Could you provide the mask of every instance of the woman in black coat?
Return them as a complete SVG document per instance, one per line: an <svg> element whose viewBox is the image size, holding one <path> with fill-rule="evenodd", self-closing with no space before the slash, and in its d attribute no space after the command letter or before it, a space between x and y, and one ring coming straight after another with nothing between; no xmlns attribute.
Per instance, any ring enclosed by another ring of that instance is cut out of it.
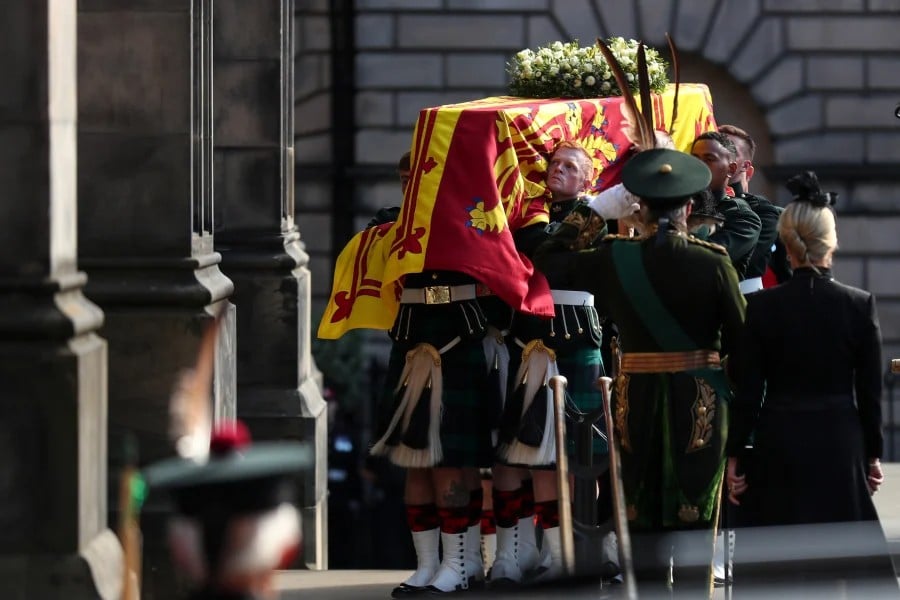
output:
<svg viewBox="0 0 900 600"><path fill-rule="evenodd" d="M835 281L831 274L832 258L837 242L832 194L821 193L815 174L808 171L789 180L788 187L796 196L779 218L779 235L788 251L794 276L786 283L748 296L746 321L738 360L739 385L733 405L727 447L727 495L732 504L741 504L741 495L750 488L748 501L755 525L768 526L860 522L869 524L855 527L877 549L885 544L871 496L884 481L880 461L883 445L881 409L882 382L881 337L873 294ZM752 436L754 447L752 460L742 461L739 457ZM839 553L842 541L830 538L824 545ZM829 526L802 530L824 533ZM849 561L837 559L840 566Z"/></svg>

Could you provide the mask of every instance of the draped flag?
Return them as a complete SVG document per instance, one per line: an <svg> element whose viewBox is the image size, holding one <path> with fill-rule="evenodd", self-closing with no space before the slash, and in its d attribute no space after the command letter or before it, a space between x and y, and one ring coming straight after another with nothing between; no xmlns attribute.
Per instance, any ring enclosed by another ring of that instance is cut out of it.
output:
<svg viewBox="0 0 900 600"><path fill-rule="evenodd" d="M465 273L480 281L512 307L527 313L552 317L553 303L546 280L515 247L512 232L528 224L548 221L545 176L549 158L558 140L578 140L592 156L597 171L591 192L599 192L619 182L621 169L631 152L630 144L622 132L621 97L541 100L507 97L490 98L422 110L416 123L411 152L411 176L397 221L368 229L356 235L342 251L336 263L332 293L317 332L320 338L335 339L352 328L390 329L397 312L403 275L430 270L445 270ZM680 84L677 121L671 125L674 85L662 95L653 95L656 128L672 130L677 149L687 150L698 133L715 129L711 97L705 84Z"/></svg>

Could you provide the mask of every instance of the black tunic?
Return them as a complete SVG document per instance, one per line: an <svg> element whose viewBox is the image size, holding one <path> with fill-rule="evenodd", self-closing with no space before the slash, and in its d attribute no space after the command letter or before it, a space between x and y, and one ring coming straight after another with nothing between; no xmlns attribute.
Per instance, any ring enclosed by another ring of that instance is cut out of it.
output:
<svg viewBox="0 0 900 600"><path fill-rule="evenodd" d="M754 458L747 467L749 489L759 525L774 525L869 520L878 519L866 485L867 460L881 457L883 441L881 429L881 341L873 294L833 281L829 270L800 268L789 282L748 297L747 319L740 345L739 387L732 411L727 451L729 456L737 456L754 431Z"/></svg>

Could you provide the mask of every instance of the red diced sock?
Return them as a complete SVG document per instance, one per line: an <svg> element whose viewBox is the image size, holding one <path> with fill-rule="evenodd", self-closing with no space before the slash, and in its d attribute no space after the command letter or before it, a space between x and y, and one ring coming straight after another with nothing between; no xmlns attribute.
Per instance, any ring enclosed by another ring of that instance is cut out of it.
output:
<svg viewBox="0 0 900 600"><path fill-rule="evenodd" d="M559 526L559 505L558 500L548 500L550 501L535 502L535 511L538 517L540 524L543 529L547 529Z"/></svg>
<svg viewBox="0 0 900 600"><path fill-rule="evenodd" d="M476 490L472 490L470 493L470 497L468 509L469 509L470 519L469 525L470 527L480 523L482 514L482 510L484 499L483 491L480 487Z"/></svg>
<svg viewBox="0 0 900 600"><path fill-rule="evenodd" d="M470 514L468 505L460 507L438 507L438 513L441 524L441 533L455 534L464 533L469 529Z"/></svg>
<svg viewBox="0 0 900 600"><path fill-rule="evenodd" d="M515 526L521 516L522 506L522 488L510 491L503 491L499 490L495 487L493 491L493 497L494 513L496 520L496 525L505 528L510 528Z"/></svg>
<svg viewBox="0 0 900 600"><path fill-rule="evenodd" d="M440 525L440 520L437 507L434 503L420 505L414 505L406 504L406 510L407 524L412 532L426 531L438 528Z"/></svg>
<svg viewBox="0 0 900 600"><path fill-rule="evenodd" d="M481 531L482 535L496 534L497 524L493 510L483 510L481 518Z"/></svg>

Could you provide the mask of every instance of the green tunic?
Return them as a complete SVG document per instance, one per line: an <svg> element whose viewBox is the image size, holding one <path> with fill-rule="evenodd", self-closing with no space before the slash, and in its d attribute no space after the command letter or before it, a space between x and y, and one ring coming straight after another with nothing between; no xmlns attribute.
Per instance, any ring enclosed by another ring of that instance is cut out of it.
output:
<svg viewBox="0 0 900 600"><path fill-rule="evenodd" d="M600 247L582 252L571 251L578 232L575 226L565 224L537 250L534 260L537 268L567 279L571 287L593 292L599 314L610 316L619 328L622 353L675 352L700 349L719 352L724 357L737 338L743 322L745 302L738 288L738 277L724 248L671 230L664 235L645 238L608 237ZM616 430L621 450L622 473L631 530L656 531L710 526L715 516L718 490L723 474L728 391L720 385L725 377L707 377L700 373L620 373L614 384L613 401ZM639 245L639 258L655 296L686 336L678 343L666 342L632 300L641 285L639 276L619 277L613 255L617 244Z"/></svg>
<svg viewBox="0 0 900 600"><path fill-rule="evenodd" d="M760 218L745 200L723 195L717 199L717 209L725 216L725 221L710 238L710 241L720 244L724 247L731 259L740 279L747 277L747 271L754 251L759 240L762 224Z"/></svg>

